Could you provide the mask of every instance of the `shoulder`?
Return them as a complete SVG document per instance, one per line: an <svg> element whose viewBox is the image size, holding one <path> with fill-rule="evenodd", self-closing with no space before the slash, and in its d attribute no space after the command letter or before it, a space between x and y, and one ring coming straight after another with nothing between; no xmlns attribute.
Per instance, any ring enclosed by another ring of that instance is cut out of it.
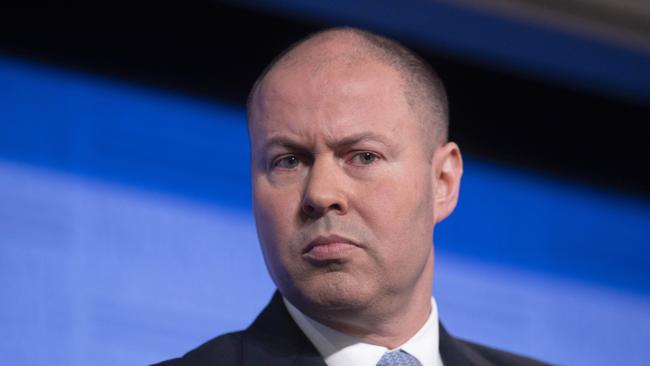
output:
<svg viewBox="0 0 650 366"><path fill-rule="evenodd" d="M479 344L463 340L457 340L461 347L465 349L465 353L471 358L475 356L487 361L492 364L502 366L548 366L549 364L523 356L504 351ZM481 365L485 363L477 363Z"/></svg>
<svg viewBox="0 0 650 366"><path fill-rule="evenodd" d="M439 349L445 365L480 366L547 366L548 364L529 358L464 340L451 336L440 322L439 327Z"/></svg>
<svg viewBox="0 0 650 366"><path fill-rule="evenodd" d="M209 365L240 366L244 365L253 366L272 363L278 365L287 364L289 360L299 357L304 360L313 357L322 359L314 347L295 323L286 309L280 294L276 292L268 305L248 328L242 331L222 335L212 339L187 353L182 357L162 362L155 366L188 366Z"/></svg>
<svg viewBox="0 0 650 366"><path fill-rule="evenodd" d="M242 351L242 340L243 332L235 332L222 335L214 338L208 341L183 355L182 357L161 362L151 366L192 366L217 364L226 366L239 364Z"/></svg>

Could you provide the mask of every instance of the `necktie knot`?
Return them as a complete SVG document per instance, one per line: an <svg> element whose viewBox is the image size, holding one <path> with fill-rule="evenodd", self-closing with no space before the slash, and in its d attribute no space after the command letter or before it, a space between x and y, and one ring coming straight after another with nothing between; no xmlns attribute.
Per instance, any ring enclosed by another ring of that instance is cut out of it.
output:
<svg viewBox="0 0 650 366"><path fill-rule="evenodd" d="M377 364L377 366L421 366L421 363L413 356L407 353L402 350L397 350L399 351L386 352L382 357Z"/></svg>

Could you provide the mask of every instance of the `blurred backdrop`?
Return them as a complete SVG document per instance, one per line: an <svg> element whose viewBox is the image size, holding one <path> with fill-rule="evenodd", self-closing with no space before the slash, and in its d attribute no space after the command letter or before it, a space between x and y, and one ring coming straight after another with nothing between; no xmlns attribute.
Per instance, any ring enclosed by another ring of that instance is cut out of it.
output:
<svg viewBox="0 0 650 366"><path fill-rule="evenodd" d="M554 0L372 1L276 1L94 2L4 2L0 12L0 361L4 365L141 365L176 356L218 334L247 327L274 291L259 250L252 216L244 103L251 82L277 52L309 33L333 25L359 26L398 39L430 60L448 85L451 107L451 135L464 152L466 167L459 206L453 216L436 228L436 276L434 289L443 322L453 335L565 365L650 365L650 128L650 5L642 0Z"/></svg>

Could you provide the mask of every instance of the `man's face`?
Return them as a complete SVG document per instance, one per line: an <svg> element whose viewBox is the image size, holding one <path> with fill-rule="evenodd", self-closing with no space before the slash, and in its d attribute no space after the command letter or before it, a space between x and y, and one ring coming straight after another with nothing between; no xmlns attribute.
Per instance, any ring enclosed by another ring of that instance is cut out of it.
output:
<svg viewBox="0 0 650 366"><path fill-rule="evenodd" d="M431 160L423 143L419 118L406 101L402 81L397 72L388 66L374 61L353 62L335 61L320 66L307 63L278 67L266 76L252 104L250 124L254 212L260 241L270 274L283 294L308 313L313 309L348 309L363 308L386 300L412 295L414 291L426 291L430 297L433 260L432 238L434 222L433 192L435 185Z"/></svg>

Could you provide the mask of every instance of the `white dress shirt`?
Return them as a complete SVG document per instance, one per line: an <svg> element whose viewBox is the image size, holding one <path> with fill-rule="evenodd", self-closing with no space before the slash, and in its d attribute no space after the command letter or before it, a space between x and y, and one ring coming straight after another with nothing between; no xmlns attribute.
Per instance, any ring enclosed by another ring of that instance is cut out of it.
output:
<svg viewBox="0 0 650 366"><path fill-rule="evenodd" d="M291 316L303 332L319 352L328 366L375 366L385 352L401 349L418 359L422 366L444 366L439 352L439 336L437 304L432 296L432 309L428 319L416 334L399 347L391 350L385 347L366 343L354 337L345 334L328 327L312 319L304 314L294 306L285 298L282 298Z"/></svg>

